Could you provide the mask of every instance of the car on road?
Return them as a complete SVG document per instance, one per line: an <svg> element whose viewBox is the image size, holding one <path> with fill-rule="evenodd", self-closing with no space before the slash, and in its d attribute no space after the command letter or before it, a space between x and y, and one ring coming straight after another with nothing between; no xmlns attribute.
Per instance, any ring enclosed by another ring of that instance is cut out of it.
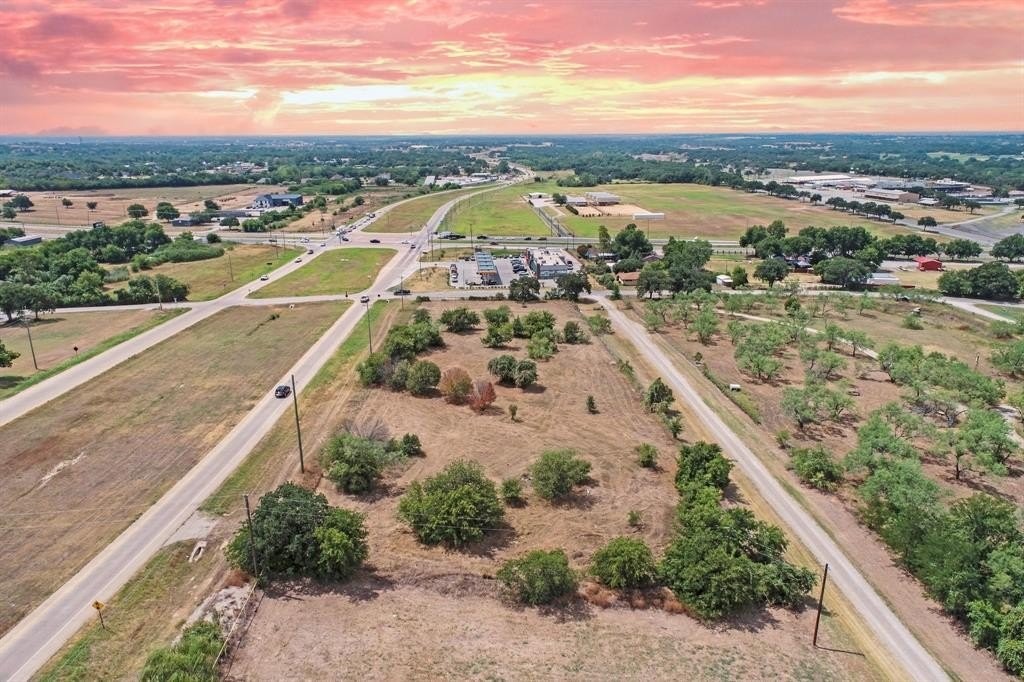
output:
<svg viewBox="0 0 1024 682"><path fill-rule="evenodd" d="M408 244L410 243L409 240L405 239L407 240L403 240L399 243L404 244Z"/></svg>
<svg viewBox="0 0 1024 682"><path fill-rule="evenodd" d="M399 288L394 290L394 295L403 296L411 294L411 290L403 288Z"/></svg>
<svg viewBox="0 0 1024 682"><path fill-rule="evenodd" d="M348 242L349 240L349 238L343 235L342 237L341 235L341 241Z"/></svg>
<svg viewBox="0 0 1024 682"><path fill-rule="evenodd" d="M312 254L314 253L313 249L307 249L307 255Z"/></svg>
<svg viewBox="0 0 1024 682"><path fill-rule="evenodd" d="M265 274L258 278L262 281L266 281L270 280L269 275Z"/></svg>
<svg viewBox="0 0 1024 682"><path fill-rule="evenodd" d="M300 263L302 262L302 258L300 257L301 258L297 258L293 261L296 263Z"/></svg>
<svg viewBox="0 0 1024 682"><path fill-rule="evenodd" d="M412 249L416 249L418 247L414 244L410 244L409 248L412 250Z"/></svg>
<svg viewBox="0 0 1024 682"><path fill-rule="evenodd" d="M362 295L360 298L360 302L363 303L368 303L370 299L371 298L367 295Z"/></svg>
<svg viewBox="0 0 1024 682"><path fill-rule="evenodd" d="M288 398L291 394L291 387L287 385L280 385L276 387L274 394L276 398Z"/></svg>
<svg viewBox="0 0 1024 682"><path fill-rule="evenodd" d="M369 240L369 243L376 244L377 244L381 243L379 239L374 238Z"/></svg>

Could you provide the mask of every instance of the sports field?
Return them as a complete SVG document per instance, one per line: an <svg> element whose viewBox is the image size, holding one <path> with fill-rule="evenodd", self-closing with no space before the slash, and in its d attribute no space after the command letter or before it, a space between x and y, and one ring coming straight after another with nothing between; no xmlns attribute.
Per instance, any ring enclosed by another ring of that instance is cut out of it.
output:
<svg viewBox="0 0 1024 682"><path fill-rule="evenodd" d="M441 206L451 200L486 188L486 186L480 186L471 188L434 193L400 203L384 212L376 221L363 230L366 232L393 233L418 231Z"/></svg>
<svg viewBox="0 0 1024 682"><path fill-rule="evenodd" d="M470 236L484 234L488 236L550 235L551 231L536 214L534 210L522 197L529 192L546 192L559 191L558 186L553 183L523 183L486 193L478 197L472 197L454 207L446 226L441 228Z"/></svg>
<svg viewBox="0 0 1024 682"><path fill-rule="evenodd" d="M138 273L147 275L162 274L172 277L188 284L190 288L189 301L203 301L217 298L289 262L301 252L297 250L266 245L227 245L225 254L218 258L184 263L166 263L150 270ZM108 290L114 290L126 286L126 281L109 286Z"/></svg>
<svg viewBox="0 0 1024 682"><path fill-rule="evenodd" d="M393 248L355 248L331 249L318 256L310 263L253 293L251 298L273 298L287 296L307 296L349 293L363 290L372 284L380 270L396 253Z"/></svg>
<svg viewBox="0 0 1024 682"><path fill-rule="evenodd" d="M600 185L595 188L558 188L552 191L567 193L582 193L588 191L606 191L619 195L623 203L635 204L650 212L665 213L664 221L650 221L650 236L655 237L701 237L715 239L737 239L751 225L769 223L777 219L782 220L793 233L807 226L860 225L874 233L883 235L906 234L909 230L901 226L857 217L825 207L719 187L691 184L623 184ZM600 225L605 225L612 234L632 222L647 231L648 223L625 216L606 216L587 218L574 215L564 208L558 208L560 222L579 236L596 237Z"/></svg>

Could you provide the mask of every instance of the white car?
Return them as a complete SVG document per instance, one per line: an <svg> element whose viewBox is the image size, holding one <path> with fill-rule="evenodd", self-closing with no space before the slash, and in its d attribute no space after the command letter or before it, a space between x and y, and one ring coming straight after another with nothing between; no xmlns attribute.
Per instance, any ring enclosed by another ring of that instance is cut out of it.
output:
<svg viewBox="0 0 1024 682"><path fill-rule="evenodd" d="M262 281L266 281L270 280L269 275L265 274L258 278Z"/></svg>
<svg viewBox="0 0 1024 682"><path fill-rule="evenodd" d="M360 302L363 303L367 303L370 301L370 297L367 295L362 295L360 298Z"/></svg>

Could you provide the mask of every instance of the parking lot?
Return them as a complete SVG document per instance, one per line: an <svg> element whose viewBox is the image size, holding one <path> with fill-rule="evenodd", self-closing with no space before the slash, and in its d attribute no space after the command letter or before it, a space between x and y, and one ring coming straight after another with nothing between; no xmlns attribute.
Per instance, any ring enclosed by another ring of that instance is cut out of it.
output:
<svg viewBox="0 0 1024 682"><path fill-rule="evenodd" d="M520 256L503 256L494 258L494 263L498 273L498 282L491 285L505 286L523 272L523 276L530 276L525 264L525 259ZM470 260L459 260L454 263L458 276L457 280L452 280L451 284L457 287L482 285L481 278L477 270L476 260Z"/></svg>

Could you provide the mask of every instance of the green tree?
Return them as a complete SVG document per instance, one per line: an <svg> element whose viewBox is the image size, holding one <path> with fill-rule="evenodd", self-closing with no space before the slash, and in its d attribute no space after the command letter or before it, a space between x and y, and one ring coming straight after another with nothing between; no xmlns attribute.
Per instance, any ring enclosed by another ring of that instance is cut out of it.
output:
<svg viewBox="0 0 1024 682"><path fill-rule="evenodd" d="M148 215L149 211L141 204L136 203L128 206L126 211L130 218L135 219L140 219Z"/></svg>
<svg viewBox="0 0 1024 682"><path fill-rule="evenodd" d="M158 220L170 221L179 217L180 213L173 205L168 202L159 202L156 207L155 214Z"/></svg>
<svg viewBox="0 0 1024 682"><path fill-rule="evenodd" d="M335 483L339 490L351 494L361 494L372 490L382 471L387 458L384 444L378 441L360 437L348 432L331 439L320 452L319 459L328 479Z"/></svg>
<svg viewBox="0 0 1024 682"><path fill-rule="evenodd" d="M708 345L717 331L719 325L717 316L712 309L704 309L694 319L692 328L701 344Z"/></svg>
<svg viewBox="0 0 1024 682"><path fill-rule="evenodd" d="M567 555L561 550L536 550L522 557L506 561L495 575L511 598L523 604L534 605L548 604L563 596L573 593L577 586L577 577L569 565Z"/></svg>
<svg viewBox="0 0 1024 682"><path fill-rule="evenodd" d="M637 462L642 467L652 469L657 467L658 451L654 446L648 443L642 443L636 447L635 451L637 455Z"/></svg>
<svg viewBox="0 0 1024 682"><path fill-rule="evenodd" d="M732 463L722 455L721 448L716 444L701 441L680 447L677 463L677 471L675 481L676 486L680 493L696 488L711 487L721 491L728 485Z"/></svg>
<svg viewBox="0 0 1024 682"><path fill-rule="evenodd" d="M953 448L956 480L960 480L963 470L969 470L972 461L987 471L997 475L1008 474L1007 463L1009 458L1017 449L1010 426L1001 414L995 411L984 409L971 409L961 427L957 430Z"/></svg>
<svg viewBox="0 0 1024 682"><path fill-rule="evenodd" d="M785 279L789 273L789 266L784 260L777 258L770 258L763 261L756 266L753 276L758 279L767 283L771 289L775 282Z"/></svg>
<svg viewBox="0 0 1024 682"><path fill-rule="evenodd" d="M228 545L226 552L230 563L240 569L251 571L254 551L261 578L304 576L332 579L347 577L367 556L366 533L361 515L328 505L326 497L291 483L286 483L262 497L253 512L251 532L245 524L238 530Z"/></svg>
<svg viewBox="0 0 1024 682"><path fill-rule="evenodd" d="M0 342L0 367L11 367L14 360L20 357L20 353L14 351L6 348L1 339Z"/></svg>
<svg viewBox="0 0 1024 682"><path fill-rule="evenodd" d="M419 540L427 545L442 544L450 546L460 546L480 540L487 531L494 528L502 521L504 512L494 483L487 479L479 465L475 462L457 461L449 465L438 474L422 482L414 481L400 501L398 509L399 518L408 523Z"/></svg>
<svg viewBox="0 0 1024 682"><path fill-rule="evenodd" d="M668 409L674 401L674 396L672 391L659 377L654 380L645 392L643 398L643 403L649 412L662 412Z"/></svg>
<svg viewBox="0 0 1024 682"><path fill-rule="evenodd" d="M539 299L540 282L536 277L514 278L509 285L509 298L514 301L525 303Z"/></svg>
<svg viewBox="0 0 1024 682"><path fill-rule="evenodd" d="M589 572L601 583L613 589L629 589L645 587L654 583L657 578L657 570L653 555L649 547L642 540L618 536L596 552L592 559Z"/></svg>
<svg viewBox="0 0 1024 682"><path fill-rule="evenodd" d="M746 268L738 265L731 271L731 277L733 285L733 288L744 287L748 285L748 274Z"/></svg>
<svg viewBox="0 0 1024 682"><path fill-rule="evenodd" d="M1005 259L1014 262L1024 257L1024 235L1018 234L1013 234L995 243L990 250L992 257L999 259Z"/></svg>
<svg viewBox="0 0 1024 682"><path fill-rule="evenodd" d="M802 482L820 490L831 491L836 489L843 479L843 469L822 446L818 446L813 448L793 450L791 454L791 462L794 471Z"/></svg>
<svg viewBox="0 0 1024 682"><path fill-rule="evenodd" d="M556 500L568 496L572 491L574 487L581 484L587 480L591 467L590 463L577 457L574 451L565 449L549 451L542 453L541 458L531 466L531 478L534 490L545 500Z"/></svg>
<svg viewBox="0 0 1024 682"><path fill-rule="evenodd" d="M569 319L564 325L562 333L562 338L566 344L580 344L589 342L589 338L578 322Z"/></svg>
<svg viewBox="0 0 1024 682"><path fill-rule="evenodd" d="M28 210L34 206L34 204L28 196L23 194L16 194L6 205L20 212L23 212Z"/></svg>
<svg viewBox="0 0 1024 682"><path fill-rule="evenodd" d="M581 293L585 291L591 293L591 287L588 276L583 273L568 273L558 277L555 282L556 286L553 297L562 298L571 301L578 301Z"/></svg>
<svg viewBox="0 0 1024 682"><path fill-rule="evenodd" d="M611 322L609 318L600 314L595 314L595 315L587 317L587 323L590 330L595 336L605 335L611 333Z"/></svg>
<svg viewBox="0 0 1024 682"><path fill-rule="evenodd" d="M551 358L557 350L556 344L553 338L553 334L549 332L539 332L533 334L530 338L527 344L527 353L530 358L534 360L546 360Z"/></svg>
<svg viewBox="0 0 1024 682"><path fill-rule="evenodd" d="M439 318L440 323L445 326L446 330L450 332L457 333L468 331L478 325L480 321L479 314L464 307L459 308L447 309L442 312Z"/></svg>

